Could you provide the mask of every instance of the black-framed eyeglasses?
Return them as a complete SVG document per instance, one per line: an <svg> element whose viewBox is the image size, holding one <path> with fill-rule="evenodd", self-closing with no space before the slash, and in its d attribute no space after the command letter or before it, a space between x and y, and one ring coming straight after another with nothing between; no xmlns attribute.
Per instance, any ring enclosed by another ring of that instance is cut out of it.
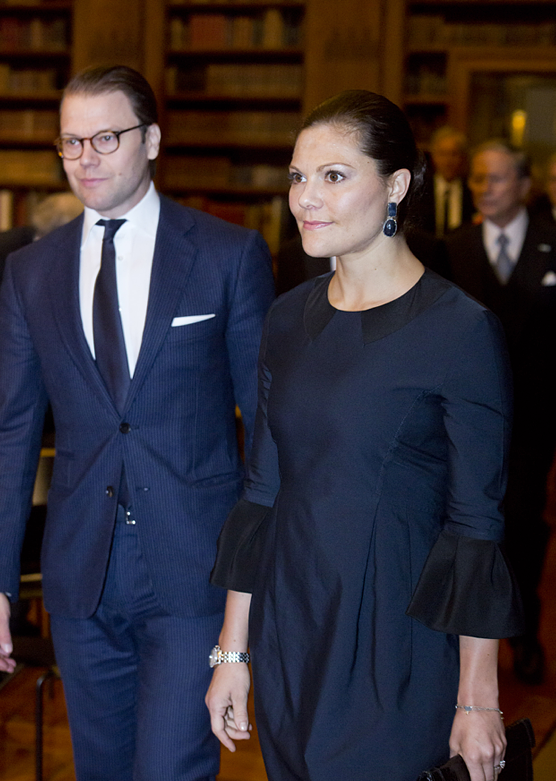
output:
<svg viewBox="0 0 556 781"><path fill-rule="evenodd" d="M73 160L79 159L82 155L84 150L84 141L89 140L93 149L99 154L106 155L113 153L119 148L121 135L135 129L146 127L146 123L142 123L135 126L119 131L108 130L100 132L91 137L78 138L72 137L60 137L54 142L59 156L64 159Z"/></svg>

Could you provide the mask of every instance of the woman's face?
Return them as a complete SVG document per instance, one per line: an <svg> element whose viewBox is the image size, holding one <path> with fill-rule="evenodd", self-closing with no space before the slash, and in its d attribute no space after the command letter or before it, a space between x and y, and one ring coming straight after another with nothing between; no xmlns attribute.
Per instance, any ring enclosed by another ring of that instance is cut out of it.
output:
<svg viewBox="0 0 556 781"><path fill-rule="evenodd" d="M315 257L345 256L363 253L377 241L383 241L382 226L386 216L389 188L383 179L378 176L375 161L360 150L357 134L328 124L313 126L302 131L298 138L290 167L290 180L289 205L299 227L305 253Z"/></svg>

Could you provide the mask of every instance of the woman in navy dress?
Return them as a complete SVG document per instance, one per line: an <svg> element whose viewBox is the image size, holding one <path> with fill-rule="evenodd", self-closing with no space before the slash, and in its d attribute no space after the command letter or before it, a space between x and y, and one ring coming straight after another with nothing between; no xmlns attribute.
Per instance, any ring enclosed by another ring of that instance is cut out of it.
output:
<svg viewBox="0 0 556 781"><path fill-rule="evenodd" d="M420 177L419 155L403 113L385 98L365 91L349 91L325 102L308 117L297 140L290 169L290 203L308 255L338 258L336 271L303 284L276 300L268 315L260 355L258 420L244 495L223 528L212 582L229 589L226 617L218 645L223 653L251 651L258 732L270 781L413 781L421 771L460 752L474 781L494 781L503 766L505 740L498 699L496 639L520 632L519 603L503 551L503 500L511 410L510 376L501 328L493 313L424 266L409 252L402 230ZM246 705L249 682L247 663L215 653L217 664L207 700L215 733L230 750L250 733Z"/></svg>

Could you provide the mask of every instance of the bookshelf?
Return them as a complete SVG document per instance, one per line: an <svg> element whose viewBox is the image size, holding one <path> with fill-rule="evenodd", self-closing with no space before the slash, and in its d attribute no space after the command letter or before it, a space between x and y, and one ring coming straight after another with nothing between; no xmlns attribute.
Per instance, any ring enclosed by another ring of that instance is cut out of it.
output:
<svg viewBox="0 0 556 781"><path fill-rule="evenodd" d="M281 223L287 210L284 197L287 191L286 173L293 141L300 120L303 99L304 21L305 3L282 0L271 2L245 2L167 2L165 24L166 50L162 107L164 150L160 164L159 187L173 197L227 219L261 230L273 250L277 250Z"/></svg>
<svg viewBox="0 0 556 781"><path fill-rule="evenodd" d="M533 64L528 70L535 70L534 60L538 61L541 72L545 64L554 60L556 53L556 21L553 4L544 0L486 0L479 2L472 0L408 0L406 7L403 92L401 102L411 122L418 141L425 147L433 131L442 124L449 123L464 131L470 130L467 126L471 98L469 73L477 70L513 73L517 71L519 61L529 61Z"/></svg>
<svg viewBox="0 0 556 781"><path fill-rule="evenodd" d="M72 10L73 4L67 0L38 0L32 3L0 3L0 226L4 229L27 221L29 209L43 193L66 188L61 165L51 143L58 133L58 104L61 90L69 76L71 68Z"/></svg>

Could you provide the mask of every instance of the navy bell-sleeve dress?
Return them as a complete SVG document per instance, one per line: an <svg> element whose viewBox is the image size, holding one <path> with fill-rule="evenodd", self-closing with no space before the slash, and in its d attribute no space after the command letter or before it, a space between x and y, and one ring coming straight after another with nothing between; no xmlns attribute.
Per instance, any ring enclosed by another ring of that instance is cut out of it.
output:
<svg viewBox="0 0 556 781"><path fill-rule="evenodd" d="M521 632L520 603L503 551L503 502L511 412L511 379L502 331L496 316L458 288L428 270L410 292L387 304L362 312L337 311L328 302L329 275L305 283L276 301L267 318L260 359L258 419L245 493L222 531L212 583L251 593L250 634L258 731L270 781L384 781L413 781L423 769L446 760L457 691L459 666L458 634L499 638Z"/></svg>

